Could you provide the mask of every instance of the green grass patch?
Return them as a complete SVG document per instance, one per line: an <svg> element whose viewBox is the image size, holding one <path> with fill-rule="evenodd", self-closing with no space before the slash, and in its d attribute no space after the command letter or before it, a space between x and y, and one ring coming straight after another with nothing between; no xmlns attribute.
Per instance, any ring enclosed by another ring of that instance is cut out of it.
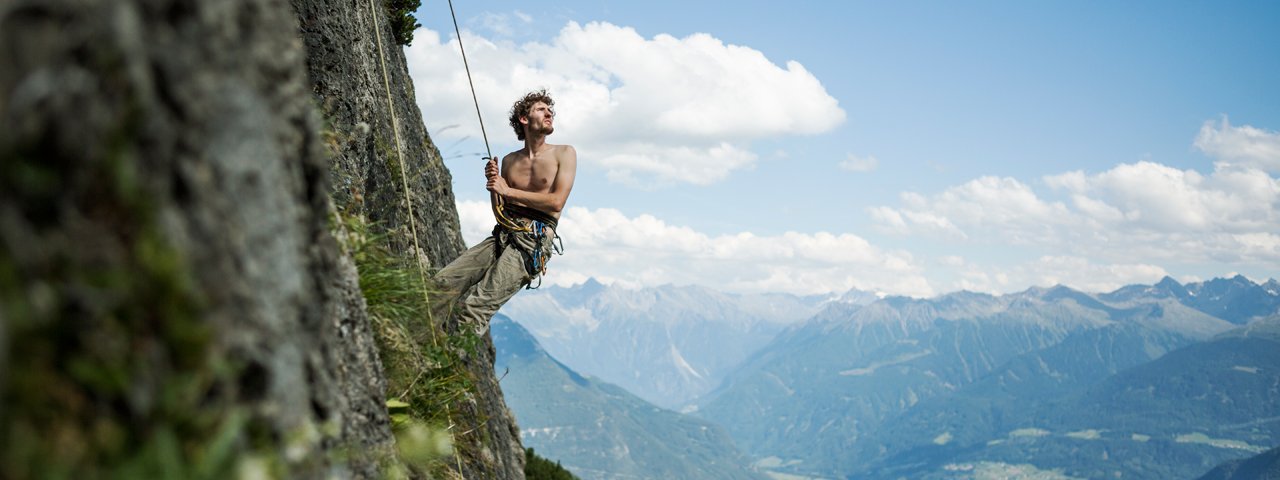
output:
<svg viewBox="0 0 1280 480"><path fill-rule="evenodd" d="M475 382L462 361L463 355L474 355L481 338L471 331L447 336L440 327L441 318L433 318L433 312L449 313L447 308L434 308L431 300L440 293L411 258L391 252L389 236L359 215L338 215L341 226L336 233L356 264L361 288L378 344L388 386L387 405L400 446L401 458L413 468L441 476L449 474L446 456L461 443L449 441L448 429L458 423L451 406L473 391Z"/></svg>

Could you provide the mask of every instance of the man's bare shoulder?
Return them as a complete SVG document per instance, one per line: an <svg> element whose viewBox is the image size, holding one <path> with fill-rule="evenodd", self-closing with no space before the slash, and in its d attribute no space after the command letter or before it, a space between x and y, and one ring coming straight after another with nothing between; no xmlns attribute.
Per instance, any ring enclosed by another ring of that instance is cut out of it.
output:
<svg viewBox="0 0 1280 480"><path fill-rule="evenodd" d="M554 153L557 158L563 158L566 156L576 157L576 149L571 145L551 145L554 149Z"/></svg>
<svg viewBox="0 0 1280 480"><path fill-rule="evenodd" d="M516 160L523 158L524 154L524 149L518 150L508 153L502 157L502 161L504 162Z"/></svg>

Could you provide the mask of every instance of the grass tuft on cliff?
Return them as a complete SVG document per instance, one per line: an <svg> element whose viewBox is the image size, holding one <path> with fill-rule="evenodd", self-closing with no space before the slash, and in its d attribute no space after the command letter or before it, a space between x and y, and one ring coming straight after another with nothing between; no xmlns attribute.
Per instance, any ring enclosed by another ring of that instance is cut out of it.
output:
<svg viewBox="0 0 1280 480"><path fill-rule="evenodd" d="M480 339L473 333L446 335L432 319L432 298L438 293L411 259L391 251L387 234L381 232L361 216L339 215L342 225L335 233L356 263L360 285L378 344L387 384L387 404L397 438L402 460L413 469L441 476L450 474L447 458L460 443L451 441L448 431L457 429L450 405L462 399L472 390L475 383L462 361L462 355L474 354Z"/></svg>

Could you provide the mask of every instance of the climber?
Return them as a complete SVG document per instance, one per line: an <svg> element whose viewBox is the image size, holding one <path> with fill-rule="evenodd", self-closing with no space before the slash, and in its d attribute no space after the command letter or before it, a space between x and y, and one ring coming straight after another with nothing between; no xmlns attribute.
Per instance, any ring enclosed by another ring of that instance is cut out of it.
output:
<svg viewBox="0 0 1280 480"><path fill-rule="evenodd" d="M485 331L493 314L523 287L531 288L535 279L540 283L548 259L553 252L560 253L556 246L558 221L574 183L576 171L576 151L572 146L547 144L545 138L554 131L554 102L545 89L526 94L511 107L509 121L518 139L524 141L524 148L507 154L499 165L495 158L488 158L485 167L486 185L498 223L490 236L465 252L434 276L447 293L441 300L457 302L459 324L474 327L479 334Z"/></svg>

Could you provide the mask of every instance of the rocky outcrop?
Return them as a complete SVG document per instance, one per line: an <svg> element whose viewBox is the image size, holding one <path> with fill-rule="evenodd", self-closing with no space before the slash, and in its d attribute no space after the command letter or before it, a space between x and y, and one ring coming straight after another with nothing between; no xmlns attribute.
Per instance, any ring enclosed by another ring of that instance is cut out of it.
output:
<svg viewBox="0 0 1280 480"><path fill-rule="evenodd" d="M462 251L448 173L422 127L400 51L381 28L390 93L382 85L372 20L385 14L382 3L266 0L199 2L168 0L11 0L0 6L0 259L0 478L25 478L59 472L142 478L166 476L219 478L256 469L275 476L378 478L397 460L385 404L385 381L354 266L331 236L334 208L363 214L391 232L398 250L411 255L404 198L412 199L422 255L437 267ZM473 419L475 454L462 458L465 478L519 478L524 457L490 369L473 399L459 410ZM403 152L410 192L399 187L397 151Z"/></svg>
<svg viewBox="0 0 1280 480"><path fill-rule="evenodd" d="M392 38L382 1L362 0L290 0L298 15L301 35L306 44L306 62L314 96L325 116L324 139L334 154L330 167L333 198L340 210L363 214L382 228L393 233L399 251L409 252L413 241L411 230L416 228L418 240L429 265L441 268L464 250L449 173L424 127L402 49ZM403 161L415 223L411 228L400 169Z"/></svg>
<svg viewBox="0 0 1280 480"><path fill-rule="evenodd" d="M324 139L334 156L331 164L332 198L340 211L362 214L390 236L395 249L412 256L415 230L418 246L428 267L441 268L464 250L450 176L423 123L402 49L394 43L382 2L377 2L376 16L370 1L290 0L298 14L301 35L307 46L307 63L313 94L325 117ZM474 355L463 358L474 388L464 400L453 405L458 423L454 430L463 478L522 478L524 458L514 417L508 410L493 371L494 353L491 335L485 333ZM414 223L409 222L404 183L407 178ZM456 325L443 325L446 331L457 332Z"/></svg>
<svg viewBox="0 0 1280 480"><path fill-rule="evenodd" d="M5 128L0 141L4 157L2 221L8 316L14 340L6 397L14 401L6 442L36 442L58 464L57 435L24 437L22 425L62 409L68 415L52 430L92 445L69 462L74 468L106 468L131 462L132 447L177 442L186 452L203 452L209 431L187 423L203 414L214 426L242 417L241 431L227 436L244 448L274 442L293 450L275 467L296 476L312 476L336 468L360 476L374 476L380 454L393 446L376 359L349 264L344 263L329 232L327 161L319 139L320 123L310 99L302 44L288 26L296 22L286 3L269 0L222 2L44 0L9 2L2 13L4 50L0 89ZM331 464L329 451L341 447L355 453L349 463ZM98 424L115 420L113 436L101 437ZM189 392L173 393L187 378L199 379ZM34 371L46 378L21 378Z"/></svg>

